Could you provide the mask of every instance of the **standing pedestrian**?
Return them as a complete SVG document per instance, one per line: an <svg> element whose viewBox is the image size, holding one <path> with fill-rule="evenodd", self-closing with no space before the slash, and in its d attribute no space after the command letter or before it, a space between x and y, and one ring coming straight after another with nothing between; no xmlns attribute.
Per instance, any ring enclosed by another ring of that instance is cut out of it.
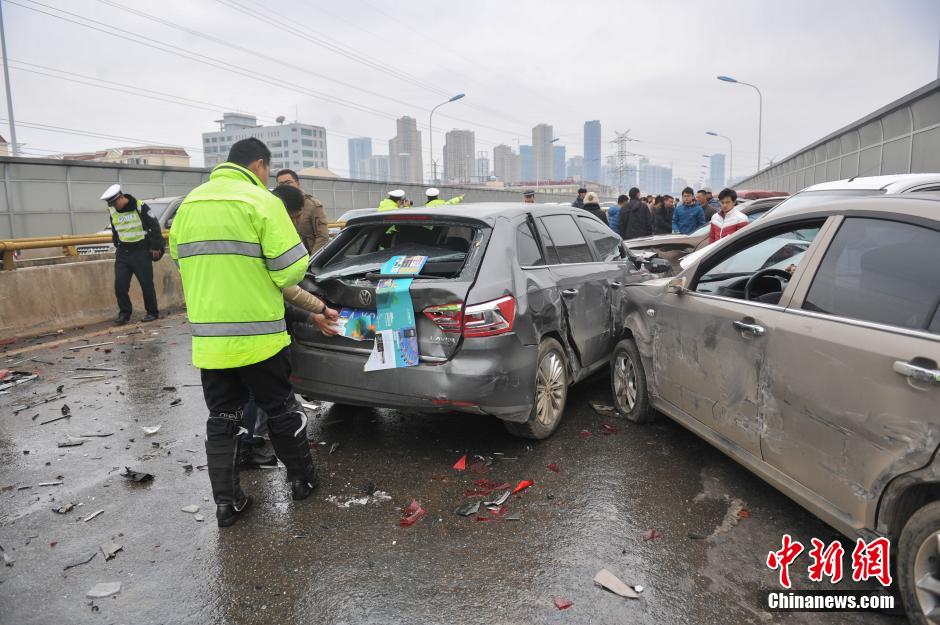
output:
<svg viewBox="0 0 940 625"><path fill-rule="evenodd" d="M572 206L578 208L583 208L585 203L585 197L587 193L587 189L582 187L578 189L577 194L576 200L572 202Z"/></svg>
<svg viewBox="0 0 940 625"><path fill-rule="evenodd" d="M400 209L404 203L405 197L405 192L400 189L396 189L389 192L387 197L381 201L378 207L378 211L382 212Z"/></svg>
<svg viewBox="0 0 940 625"><path fill-rule="evenodd" d="M720 206L718 201L710 202L711 194L708 187L701 189L696 193L696 200L703 210L703 212L706 222L710 222L712 216L720 210Z"/></svg>
<svg viewBox="0 0 940 625"><path fill-rule="evenodd" d="M216 516L219 527L231 526L252 503L241 487L238 461L243 408L251 395L268 416L269 435L276 455L285 466L294 501L308 498L320 481L308 447L306 432L307 418L289 381L291 370L282 289L297 284L304 276L309 257L282 204L264 185L269 176L271 151L257 138L238 140L229 152L227 161L214 168L208 181L189 193L177 212L170 233L170 254L178 261L192 337L193 364L200 369L204 396L209 412L206 430L206 450L209 476L216 505Z"/></svg>
<svg viewBox="0 0 940 625"><path fill-rule="evenodd" d="M672 232L675 234L690 234L707 223L705 219L703 209L694 199L693 191L691 187L685 187L682 191L682 202L674 209L672 221Z"/></svg>
<svg viewBox="0 0 940 625"><path fill-rule="evenodd" d="M535 192L531 190L526 190L524 193L524 203L535 203Z"/></svg>
<svg viewBox="0 0 940 625"><path fill-rule="evenodd" d="M129 293L132 274L136 276L141 289L147 315L141 321L150 322L159 318L158 302L153 281L153 263L161 259L165 251L165 245L160 224L150 213L149 207L131 195L123 192L120 184L113 184L100 196L108 205L112 234L112 241L116 249L114 272L114 288L119 310L115 325L123 325L129 322L132 314L132 304Z"/></svg>
<svg viewBox="0 0 940 625"><path fill-rule="evenodd" d="M615 233L620 234L620 230L619 226L620 222L620 214L630 198L626 195L622 194L618 196L616 205L609 208L607 213L608 225Z"/></svg>
<svg viewBox="0 0 940 625"><path fill-rule="evenodd" d="M606 224L608 224L608 220L606 215L599 205L599 196L594 192L589 192L585 194L583 206L581 208L595 216Z"/></svg>
<svg viewBox="0 0 940 625"><path fill-rule="evenodd" d="M639 198L640 192L636 186L628 191L629 200L620 212L619 225L619 234L625 240L652 235L652 217L648 205Z"/></svg>
<svg viewBox="0 0 940 625"><path fill-rule="evenodd" d="M653 235L664 234L670 234L672 231L672 219L675 203L675 199L669 194L660 197L658 196L654 205L653 218Z"/></svg>
<svg viewBox="0 0 940 625"><path fill-rule="evenodd" d="M748 225L749 221L747 216L735 208L737 199L737 194L733 189L725 188L719 194L721 210L711 217L709 235L709 243L713 243L732 234Z"/></svg>
<svg viewBox="0 0 940 625"><path fill-rule="evenodd" d="M329 234L328 219L323 205L317 198L304 192L304 206L297 227L301 239L311 256L329 242ZM281 169L276 175L277 185L288 185L301 190L298 174L290 169Z"/></svg>

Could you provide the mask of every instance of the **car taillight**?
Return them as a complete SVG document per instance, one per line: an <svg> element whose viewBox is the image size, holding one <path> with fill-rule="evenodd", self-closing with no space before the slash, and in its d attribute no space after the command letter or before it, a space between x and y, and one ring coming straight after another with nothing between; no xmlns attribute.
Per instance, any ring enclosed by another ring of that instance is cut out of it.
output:
<svg viewBox="0 0 940 625"><path fill-rule="evenodd" d="M514 297L506 296L499 299L484 303L467 306L456 303L426 308L423 312L430 319L444 332L453 333L462 333L466 337L482 337L498 335L512 331L514 323L516 303Z"/></svg>

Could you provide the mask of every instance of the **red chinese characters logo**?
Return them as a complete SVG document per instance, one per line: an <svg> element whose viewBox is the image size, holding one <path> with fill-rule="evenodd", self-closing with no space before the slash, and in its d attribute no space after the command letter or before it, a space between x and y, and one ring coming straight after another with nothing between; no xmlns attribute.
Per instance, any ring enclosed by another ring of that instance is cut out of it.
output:
<svg viewBox="0 0 940 625"><path fill-rule="evenodd" d="M787 588L791 588L791 583L789 573L789 567L804 550L804 546L800 542L792 540L789 534L784 534L782 540L782 548L778 551L772 551L768 553L766 563L769 568L774 569L779 569L779 582L782 587Z"/></svg>
<svg viewBox="0 0 940 625"><path fill-rule="evenodd" d="M875 578L885 587L890 586L892 579L890 573L890 543L887 538L881 537L867 543L859 537L852 555L853 581L865 581L871 578Z"/></svg>
<svg viewBox="0 0 940 625"><path fill-rule="evenodd" d="M832 583L838 583L843 577L842 559L845 552L840 542L836 540L827 546L820 540L812 537L811 541L813 548L808 552L814 562L808 567L809 579L816 582L821 582L824 576L829 578Z"/></svg>

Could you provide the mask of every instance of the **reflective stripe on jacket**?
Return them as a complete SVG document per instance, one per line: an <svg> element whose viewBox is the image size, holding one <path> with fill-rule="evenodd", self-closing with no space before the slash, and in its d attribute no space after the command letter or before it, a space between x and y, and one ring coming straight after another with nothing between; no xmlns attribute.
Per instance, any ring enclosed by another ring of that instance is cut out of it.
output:
<svg viewBox="0 0 940 625"><path fill-rule="evenodd" d="M145 238L146 234L140 213L139 204L124 212L118 211L114 206L109 206L110 215L112 226L117 234L119 239L123 243L134 243L142 241Z"/></svg>
<svg viewBox="0 0 940 625"><path fill-rule="evenodd" d="M178 261L192 334L193 365L206 369L225 369L245 366L266 360L290 343L286 329L284 301L281 290L303 280L308 260L307 253L281 201L267 190L252 171L227 161L213 170L208 181L189 193L177 212L170 231L170 250L172 258Z"/></svg>

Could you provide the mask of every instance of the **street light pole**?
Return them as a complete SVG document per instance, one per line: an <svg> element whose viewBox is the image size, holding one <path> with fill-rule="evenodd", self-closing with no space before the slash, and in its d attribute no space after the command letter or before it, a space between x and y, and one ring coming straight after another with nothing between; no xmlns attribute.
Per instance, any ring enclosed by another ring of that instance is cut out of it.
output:
<svg viewBox="0 0 940 625"><path fill-rule="evenodd" d="M722 81L744 85L753 88L757 91L759 98L759 117L758 140L757 171L760 171L761 155L762 129L762 93L756 85L740 81L728 76L718 76L717 78Z"/></svg>
<svg viewBox="0 0 940 625"><path fill-rule="evenodd" d="M706 131L707 135L718 137L726 139L729 143L729 173L728 182L729 186L733 184L734 177L733 176L733 144L731 138L727 136L719 134L715 132L711 131Z"/></svg>
<svg viewBox="0 0 940 625"><path fill-rule="evenodd" d="M2 15L2 2L0 2L0 51L3 57L3 66L10 131L10 137L12 145L12 152L13 156L19 156L19 147L17 141L12 98L9 74L7 53L6 48L6 39Z"/></svg>
<svg viewBox="0 0 940 625"><path fill-rule="evenodd" d="M446 101L439 104L432 108L429 117L429 144L432 169L432 177L431 184L435 184L437 179L437 162L434 157L433 144L433 115L436 110L447 103L453 102L466 96L463 92L455 95Z"/></svg>

